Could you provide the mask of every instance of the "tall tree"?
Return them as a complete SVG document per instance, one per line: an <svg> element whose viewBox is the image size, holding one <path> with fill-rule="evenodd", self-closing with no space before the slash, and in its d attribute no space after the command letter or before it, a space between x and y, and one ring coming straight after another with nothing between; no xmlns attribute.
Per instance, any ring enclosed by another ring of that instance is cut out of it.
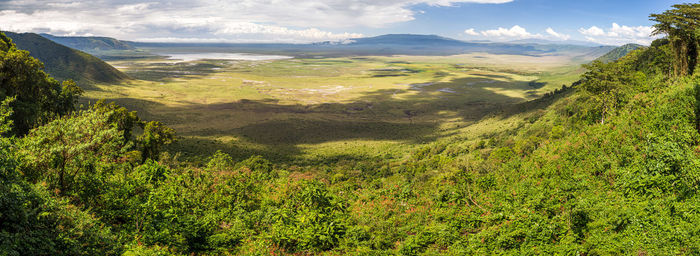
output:
<svg viewBox="0 0 700 256"><path fill-rule="evenodd" d="M678 4L673 6L674 9L668 10L661 14L654 14L650 15L652 21L658 22L654 26L654 30L653 35L667 34L674 56L674 72L676 76L692 75L698 62L698 55L700 32L700 4Z"/></svg>

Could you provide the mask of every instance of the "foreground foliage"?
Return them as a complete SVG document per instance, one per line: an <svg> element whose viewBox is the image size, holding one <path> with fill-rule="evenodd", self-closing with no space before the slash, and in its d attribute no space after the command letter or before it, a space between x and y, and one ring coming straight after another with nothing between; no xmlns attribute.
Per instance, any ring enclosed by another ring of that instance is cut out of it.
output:
<svg viewBox="0 0 700 256"><path fill-rule="evenodd" d="M26 137L0 137L0 255L49 255L159 255L186 254L190 255L345 254L455 255L512 254L641 255L700 254L700 218L698 190L700 186L700 76L677 76L668 73L668 65L675 61L672 41L659 40L612 63L593 62L576 86L521 106L523 119L519 129L490 135L475 143L461 141L459 137L427 144L404 159L341 159L310 165L275 164L257 156L238 161L219 151L201 166L179 161L175 155L160 150L175 138L172 130L156 122L143 122L132 112L118 106L101 102L90 108L64 115L28 131ZM12 97L8 97L0 107L0 134L13 128Z"/></svg>

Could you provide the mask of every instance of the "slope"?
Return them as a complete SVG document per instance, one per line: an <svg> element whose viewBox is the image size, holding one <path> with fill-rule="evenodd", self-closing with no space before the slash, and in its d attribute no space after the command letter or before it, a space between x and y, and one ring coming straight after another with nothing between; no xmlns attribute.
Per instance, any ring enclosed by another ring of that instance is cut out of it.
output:
<svg viewBox="0 0 700 256"><path fill-rule="evenodd" d="M64 80L71 79L80 84L95 83L115 83L129 78L128 76L98 58L84 52L67 47L56 43L37 34L31 33L20 33L4 32L7 36L11 38L18 48L29 51L31 55L44 63L46 71L54 77L60 80Z"/></svg>
<svg viewBox="0 0 700 256"><path fill-rule="evenodd" d="M135 48L128 43L123 41L108 37L70 37L56 36L48 34L42 33L41 36L68 47L79 50L87 52L94 52L116 50L134 50Z"/></svg>
<svg viewBox="0 0 700 256"><path fill-rule="evenodd" d="M596 59L598 60L605 63L615 61L623 57L628 54L628 53L641 47L643 47L642 45L634 44L628 44L621 46L614 49L602 56Z"/></svg>
<svg viewBox="0 0 700 256"><path fill-rule="evenodd" d="M615 63L595 63L574 87L515 109L512 115L522 115L527 121L511 132L495 133L479 141L466 143L459 139L434 144L416 152L406 164L402 176L410 182L396 182L383 187L402 187L409 183L413 198L401 200L401 205L377 206L363 211L379 213L381 216L365 214L359 225L371 226L377 230L397 229L395 233L380 233L386 237L399 236L403 241L397 249L404 254L486 255L495 252L516 255L662 255L670 254L695 255L700 252L698 245L700 216L694 207L699 201L697 188L700 183L700 162L698 158L699 135L697 130L698 94L699 77L669 78L652 64L659 59L670 60L670 56L657 55L649 59L648 54L666 52L658 49L635 50ZM384 217L422 223L416 226L377 225L371 223ZM497 123L510 114L505 113L493 119ZM411 213L401 212L407 207Z"/></svg>

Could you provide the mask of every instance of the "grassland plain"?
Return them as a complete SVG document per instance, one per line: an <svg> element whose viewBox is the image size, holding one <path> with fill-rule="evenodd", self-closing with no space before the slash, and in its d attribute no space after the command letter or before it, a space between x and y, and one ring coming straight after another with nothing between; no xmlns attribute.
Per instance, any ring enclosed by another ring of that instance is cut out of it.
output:
<svg viewBox="0 0 700 256"><path fill-rule="evenodd" d="M245 158L255 153L277 161L376 157L402 158L418 145L455 136L469 140L501 130L515 127L522 118L517 116L507 120L496 114L515 104L534 99L574 81L582 71L580 63L589 60L571 56L539 56L467 54L451 56L392 56L294 59L257 61L206 60L183 62L155 58L109 62L135 79L119 84L104 84L86 93L86 101L108 99L137 111L142 118L162 121L176 130L180 137L171 149L191 161L197 161L196 157L222 150L237 158ZM475 122L485 118L493 119L474 126Z"/></svg>

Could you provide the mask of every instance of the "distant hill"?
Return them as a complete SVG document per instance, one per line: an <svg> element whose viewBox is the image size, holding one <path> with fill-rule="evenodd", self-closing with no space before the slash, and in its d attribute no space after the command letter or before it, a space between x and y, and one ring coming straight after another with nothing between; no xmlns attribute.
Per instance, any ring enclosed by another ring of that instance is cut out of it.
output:
<svg viewBox="0 0 700 256"><path fill-rule="evenodd" d="M444 46L448 45L457 46L464 46L474 44L466 42L444 37L433 35L400 34L388 34L374 37L360 38L349 39L354 42L350 43L350 45L386 44L387 45L417 45L426 46L437 45Z"/></svg>
<svg viewBox="0 0 700 256"><path fill-rule="evenodd" d="M64 46L37 34L31 33L22 33L2 32L12 39L17 46L17 48L29 51L31 55L44 63L46 72L50 74L57 79L62 80L72 79L80 84L97 82L106 83L114 83L128 78L128 76L98 58L87 53Z"/></svg>
<svg viewBox="0 0 700 256"><path fill-rule="evenodd" d="M573 40L557 41L542 39L519 39L521 40L517 40L509 41L509 43L522 44L533 44L556 45L570 45L587 46L591 47L602 46L602 44L594 43L595 42L581 41Z"/></svg>
<svg viewBox="0 0 700 256"><path fill-rule="evenodd" d="M636 44L628 44L621 46L611 50L611 51L596 59L603 62L606 63L615 61L625 56L630 52L644 46Z"/></svg>
<svg viewBox="0 0 700 256"><path fill-rule="evenodd" d="M597 47L591 47L591 45L571 44L566 44L550 42L500 42L478 41L463 41L435 35L401 34L387 34L382 36L349 39L341 44L324 44L327 49L351 51L356 52L364 52L368 54L374 54L389 55L396 54L419 55L449 55L480 52L496 54L532 55L549 54L572 54L587 55L593 52L597 52Z"/></svg>
<svg viewBox="0 0 700 256"><path fill-rule="evenodd" d="M108 37L72 37L56 36L44 33L40 35L59 44L88 53L103 60L110 60L154 57L154 54L138 49L130 42Z"/></svg>
<svg viewBox="0 0 700 256"><path fill-rule="evenodd" d="M71 48L76 49L87 52L98 51L121 50L132 50L136 49L127 42L108 37L68 37L56 36L44 33L40 35L46 38L63 45Z"/></svg>

